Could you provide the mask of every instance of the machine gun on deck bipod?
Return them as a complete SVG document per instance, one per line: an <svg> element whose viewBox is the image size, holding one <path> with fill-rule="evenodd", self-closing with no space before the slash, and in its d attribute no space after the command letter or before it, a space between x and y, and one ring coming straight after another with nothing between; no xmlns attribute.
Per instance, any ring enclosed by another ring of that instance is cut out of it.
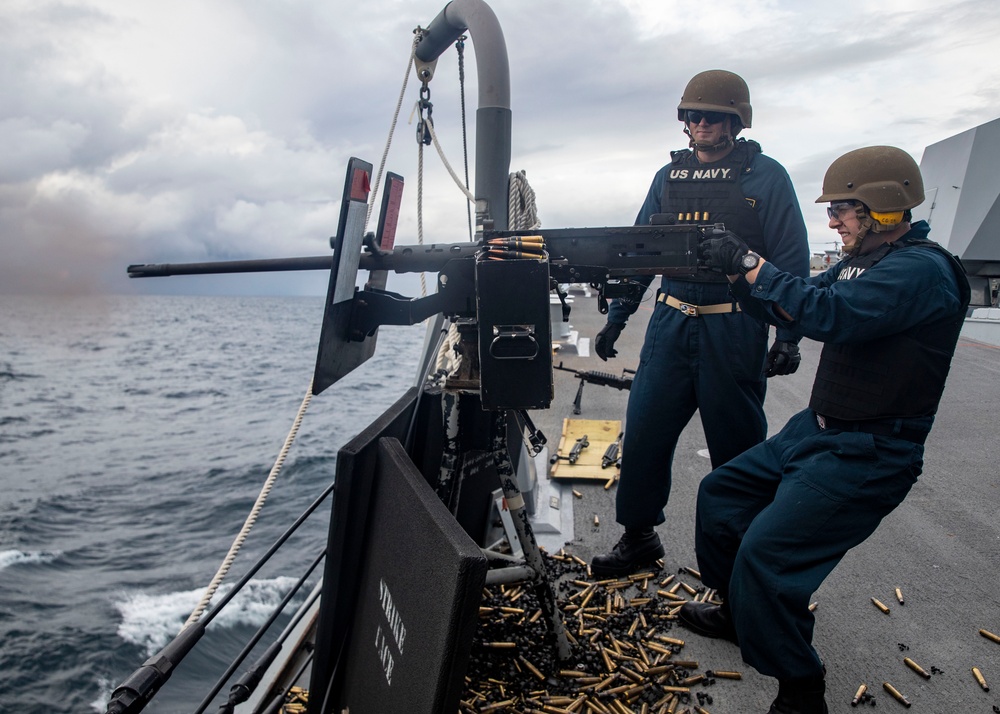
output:
<svg viewBox="0 0 1000 714"><path fill-rule="evenodd" d="M577 370L566 367L561 362L553 368L572 373L581 380L573 404L575 416L582 413L582 396L584 384L589 383L613 387L618 390L630 390L633 378L625 375L635 374L635 370L623 369L621 377L607 372Z"/></svg>

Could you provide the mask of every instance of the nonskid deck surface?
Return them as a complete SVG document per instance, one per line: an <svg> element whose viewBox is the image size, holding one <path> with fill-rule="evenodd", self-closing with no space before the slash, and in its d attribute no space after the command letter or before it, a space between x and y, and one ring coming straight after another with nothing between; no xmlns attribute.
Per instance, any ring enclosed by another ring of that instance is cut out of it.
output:
<svg viewBox="0 0 1000 714"><path fill-rule="evenodd" d="M980 629L1000 633L1000 605L997 601L995 573L1000 572L1000 480L997 475L1000 447L995 439L997 406L1000 395L1000 348L963 339L959 344L937 420L926 446L924 472L906 500L867 542L850 552L812 598L816 605L815 644L827 667L827 698L831 712L857 710L850 703L863 682L882 708L902 707L882 687L889 681L917 709L928 711L992 711L1000 702L995 686L985 693L970 670L978 666L988 683L1000 682L1000 645L978 634ZM686 642L673 659L698 663L686 676L722 671L742 673L740 681L709 677L692 687L691 702L714 714L766 712L776 692L776 683L743 663L738 648L728 642L704 638L677 627L657 633ZM697 590L701 584L684 568L696 568L693 527L697 485L711 468L697 415L682 435L673 461L673 490L663 526L657 528L666 549L663 569L647 582L648 591L665 590L659 583L671 575ZM621 533L614 512L615 487L592 481L572 482L574 539L564 547L566 555L586 562L614 545ZM770 379L765 407L771 435L807 404L822 345L803 339L801 367L795 375ZM564 348L554 358L570 368L620 373L623 368L635 369L650 308L647 300L632 319L617 344L618 358L607 362ZM531 414L554 448L566 417L574 418L571 405L579 382L571 373L556 371L553 408ZM628 393L589 384L584 390L581 419L624 419ZM570 322L582 339L592 339L604 322L594 298L575 295ZM585 586L569 584L557 594L569 607L567 629L573 634L580 629L572 610ZM511 649L506 656L534 660L546 655ZM932 675L927 680L903 663L908 657ZM582 568L561 580L589 582ZM641 582L622 592L628 597L642 597ZM886 615L871 602L874 596L891 610ZM607 590L591 596L606 607ZM634 610L621 620L634 620L642 610ZM698 692L712 697L712 704L697 699ZM903 593L905 605L896 601L896 587ZM624 679L606 687L624 686L628 675Z"/></svg>

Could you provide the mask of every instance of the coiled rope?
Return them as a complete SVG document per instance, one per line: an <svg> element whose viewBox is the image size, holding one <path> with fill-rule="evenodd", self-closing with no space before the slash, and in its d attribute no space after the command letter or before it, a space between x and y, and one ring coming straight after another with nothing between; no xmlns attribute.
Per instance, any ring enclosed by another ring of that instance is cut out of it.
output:
<svg viewBox="0 0 1000 714"><path fill-rule="evenodd" d="M511 230L533 230L541 227L541 222L538 216L535 193L528 183L525 170L521 170L509 175L508 223Z"/></svg>

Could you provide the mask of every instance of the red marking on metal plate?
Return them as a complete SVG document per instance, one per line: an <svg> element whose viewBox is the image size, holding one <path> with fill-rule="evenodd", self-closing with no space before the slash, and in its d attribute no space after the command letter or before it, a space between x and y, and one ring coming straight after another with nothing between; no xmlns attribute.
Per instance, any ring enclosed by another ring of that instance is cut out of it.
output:
<svg viewBox="0 0 1000 714"><path fill-rule="evenodd" d="M350 199L353 200L366 202L370 191L370 178L368 172L360 169L355 171L353 175L350 195Z"/></svg>
<svg viewBox="0 0 1000 714"><path fill-rule="evenodd" d="M385 219L382 239L380 247L384 250L390 250L394 247L394 243L400 210L403 187L403 181L394 180L390 182L389 191L389 199L386 206L386 215Z"/></svg>

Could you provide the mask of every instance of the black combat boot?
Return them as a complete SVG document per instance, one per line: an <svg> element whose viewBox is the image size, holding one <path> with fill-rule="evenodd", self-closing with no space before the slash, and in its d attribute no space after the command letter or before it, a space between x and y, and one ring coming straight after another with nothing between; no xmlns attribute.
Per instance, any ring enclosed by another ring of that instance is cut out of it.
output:
<svg viewBox="0 0 1000 714"><path fill-rule="evenodd" d="M679 620L684 626L693 631L704 636L727 640L738 645L738 639L728 605L714 605L709 603L695 602L685 602L678 614Z"/></svg>
<svg viewBox="0 0 1000 714"><path fill-rule="evenodd" d="M592 574L598 577L617 577L630 574L664 556L664 550L659 538L652 527L636 529L626 528L624 534L609 554L595 556L591 563Z"/></svg>
<svg viewBox="0 0 1000 714"><path fill-rule="evenodd" d="M828 708L825 699L825 680L821 677L807 680L779 680L779 694L770 707L768 714L828 714Z"/></svg>

